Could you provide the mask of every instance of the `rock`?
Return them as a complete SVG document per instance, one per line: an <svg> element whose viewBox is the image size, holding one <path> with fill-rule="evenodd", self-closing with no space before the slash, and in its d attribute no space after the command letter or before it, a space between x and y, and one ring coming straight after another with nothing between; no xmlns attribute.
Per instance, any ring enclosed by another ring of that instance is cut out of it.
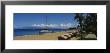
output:
<svg viewBox="0 0 110 53"><path fill-rule="evenodd" d="M68 37L64 35L60 35L62 36L58 36L58 40L67 40Z"/></svg>
<svg viewBox="0 0 110 53"><path fill-rule="evenodd" d="M89 34L84 37L86 39L97 39L96 35L94 34Z"/></svg>
<svg viewBox="0 0 110 53"><path fill-rule="evenodd" d="M71 37L72 34L66 34L63 36L70 37Z"/></svg>
<svg viewBox="0 0 110 53"><path fill-rule="evenodd" d="M82 38L80 37L74 37L69 40L80 40Z"/></svg>
<svg viewBox="0 0 110 53"><path fill-rule="evenodd" d="M72 37L74 38L70 38L70 40L76 40L76 37Z"/></svg>

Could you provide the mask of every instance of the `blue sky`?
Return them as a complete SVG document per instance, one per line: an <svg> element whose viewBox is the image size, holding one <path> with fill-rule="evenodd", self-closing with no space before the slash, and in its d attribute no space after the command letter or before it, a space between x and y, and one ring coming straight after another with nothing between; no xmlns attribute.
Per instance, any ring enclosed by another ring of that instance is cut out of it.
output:
<svg viewBox="0 0 110 53"><path fill-rule="evenodd" d="M57 27L61 25L61 24L65 25L70 24L73 26L71 27L76 27L78 24L79 23L75 20L74 19L75 14L73 13L14 13L14 28L20 28L24 27L35 26L43 24L45 25L54 24L59 25ZM47 24L46 21L46 16L47 18Z"/></svg>

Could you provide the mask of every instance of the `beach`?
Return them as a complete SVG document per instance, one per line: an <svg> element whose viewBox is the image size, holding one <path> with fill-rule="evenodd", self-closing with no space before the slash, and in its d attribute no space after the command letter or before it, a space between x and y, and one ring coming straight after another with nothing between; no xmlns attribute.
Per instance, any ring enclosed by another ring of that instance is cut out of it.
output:
<svg viewBox="0 0 110 53"><path fill-rule="evenodd" d="M61 32L48 32L48 33L43 33L43 34L36 34L36 35L22 35L22 36L16 36L14 37L14 40L96 40L97 38L96 35L91 33L91 34L82 34L82 35L78 35L76 36L74 35L74 37L71 37L72 34L70 33L73 32L73 30L69 30L69 31L61 31ZM68 39L68 37L70 38ZM81 36L83 36L81 37ZM70 34L71 34L71 35ZM71 38L70 37L71 37ZM82 38L83 37L83 38ZM63 38L63 39L62 39Z"/></svg>
<svg viewBox="0 0 110 53"><path fill-rule="evenodd" d="M46 33L38 35L29 35L17 36L14 37L14 40L58 40L58 36L63 35L68 33L66 32L56 32L52 33Z"/></svg>

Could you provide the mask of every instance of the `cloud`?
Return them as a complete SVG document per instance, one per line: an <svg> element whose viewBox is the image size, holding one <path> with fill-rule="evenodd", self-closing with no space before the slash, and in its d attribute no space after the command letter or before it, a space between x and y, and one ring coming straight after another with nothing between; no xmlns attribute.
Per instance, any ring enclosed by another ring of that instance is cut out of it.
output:
<svg viewBox="0 0 110 53"><path fill-rule="evenodd" d="M58 27L58 25L56 24L49 24L50 27Z"/></svg>
<svg viewBox="0 0 110 53"><path fill-rule="evenodd" d="M51 27L55 27L59 25L56 24L34 24L31 26L36 27L46 27L44 26Z"/></svg>
<svg viewBox="0 0 110 53"><path fill-rule="evenodd" d="M38 25L34 24L31 26L35 27Z"/></svg>
<svg viewBox="0 0 110 53"><path fill-rule="evenodd" d="M31 26L36 27L48 27L61 28L68 28L74 26L70 23L66 23L68 24L34 24Z"/></svg>
<svg viewBox="0 0 110 53"><path fill-rule="evenodd" d="M67 24L68 27L72 27L72 24L70 23Z"/></svg>
<svg viewBox="0 0 110 53"><path fill-rule="evenodd" d="M60 24L61 27L68 27L66 28L71 27L72 27L72 24L70 23L66 23L68 24Z"/></svg>

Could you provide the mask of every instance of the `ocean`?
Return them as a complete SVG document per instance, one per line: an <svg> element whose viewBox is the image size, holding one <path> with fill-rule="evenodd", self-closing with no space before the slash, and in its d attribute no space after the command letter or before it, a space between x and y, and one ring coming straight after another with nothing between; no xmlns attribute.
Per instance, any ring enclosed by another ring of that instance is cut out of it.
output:
<svg viewBox="0 0 110 53"><path fill-rule="evenodd" d="M14 36L19 36L28 35L32 35L43 34L47 32L40 32L44 29L14 29ZM48 31L53 31L50 33L57 32L66 31L66 29L48 29Z"/></svg>

